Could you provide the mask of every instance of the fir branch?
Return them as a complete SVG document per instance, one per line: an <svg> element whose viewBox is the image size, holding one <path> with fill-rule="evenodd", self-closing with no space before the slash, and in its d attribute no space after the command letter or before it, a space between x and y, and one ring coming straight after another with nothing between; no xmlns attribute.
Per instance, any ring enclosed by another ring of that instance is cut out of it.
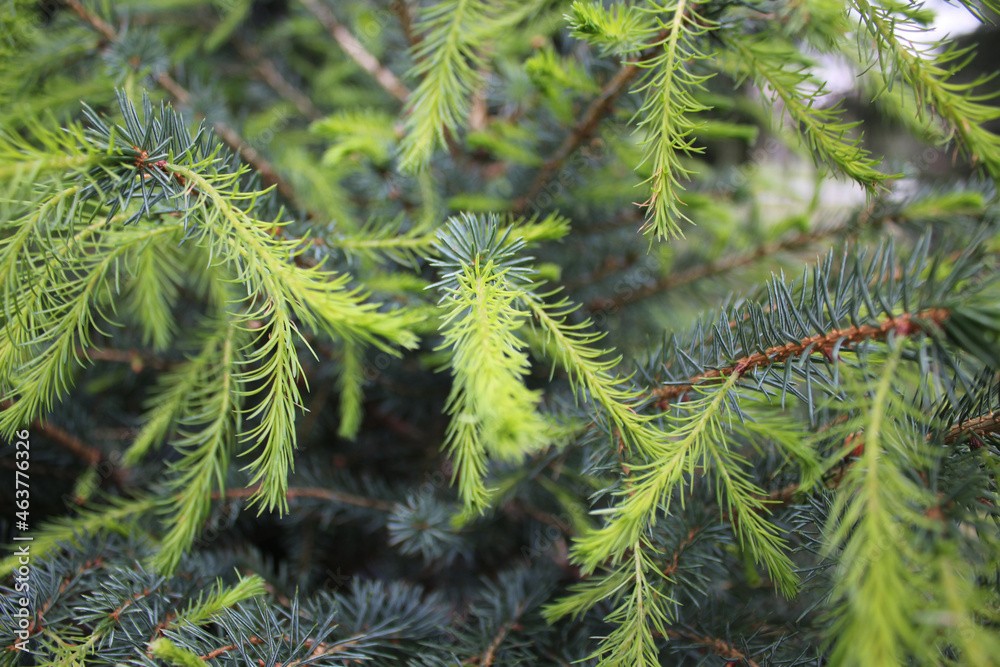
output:
<svg viewBox="0 0 1000 667"><path fill-rule="evenodd" d="M237 351L240 347L235 326L228 326L218 348L211 349L212 362L194 380L191 393L185 396L185 413L178 421L178 436L172 443L182 457L171 464L172 478L166 483L171 493L161 508L172 515L167 533L162 540L154 562L158 571L172 573L197 536L210 511L210 498L213 487L223 488L233 440L240 428L241 404L236 368L240 362Z"/></svg>
<svg viewBox="0 0 1000 667"><path fill-rule="evenodd" d="M495 220L485 228L467 217L464 221L453 220L449 230L441 233L437 249L445 259L433 263L450 271L439 285L443 294L441 304L446 310L443 320L444 347L452 349L451 367L456 379L445 409L452 417L446 436L445 448L455 459L459 490L467 511L482 513L489 504L490 493L484 482L487 453L502 460L515 460L547 443L546 425L537 412L540 395L527 389L523 384L530 367L524 344L514 333L524 325L528 314L514 305L525 293L517 262L510 259L523 245L523 241L509 241L510 229L500 236Z"/></svg>
<svg viewBox="0 0 1000 667"><path fill-rule="evenodd" d="M722 425L727 403L740 373L731 373L721 387L709 386L699 389L705 397L677 405L668 419L673 426L667 432L666 441L648 463L632 463L631 468L634 475L622 500L611 510L607 524L581 537L574 547L574 559L589 573L609 559L614 563L626 549L638 539L646 527L655 523L657 511L662 507L664 512L669 513L672 491L677 485L682 484L685 473L693 476L696 467L704 467L716 478L719 505L728 509L727 514L739 511L740 519L737 523L741 543L747 543L756 560L765 564L786 596L794 593L796 585L790 560L782 551L783 543L775 528L760 517L762 492L743 469L744 459L729 449Z"/></svg>
<svg viewBox="0 0 1000 667"><path fill-rule="evenodd" d="M18 396L18 400L0 414L0 431L10 434L45 411L68 392L71 382L71 371L78 362L77 350L87 348L92 329L99 329L99 321L108 319L101 310L108 300L113 269L133 248L159 236L170 235L180 229L180 225L166 225L155 229L122 231L109 234L115 241L115 245L94 259L88 260L80 254L80 274L60 283L59 270L51 269L41 275L24 277L36 284L32 292L16 294L7 293L8 303L24 314L37 309L53 319L46 321L22 316L8 319L0 331L0 378L7 397ZM104 223L98 223L75 237L81 242ZM45 326L50 322L56 322L54 327Z"/></svg>
<svg viewBox="0 0 1000 667"><path fill-rule="evenodd" d="M32 556L41 557L66 544L77 544L87 536L109 531L125 534L129 533L128 523L144 515L155 507L156 500L153 496L131 500L118 500L112 499L103 507L82 508L75 517L60 517L44 524L33 532L31 550ZM0 577L7 577L19 564L17 555L10 555L0 561Z"/></svg>
<svg viewBox="0 0 1000 667"><path fill-rule="evenodd" d="M241 577L235 586L225 587L220 580L215 587L203 597L200 593L197 599L191 601L185 609L177 613L173 620L163 628L180 627L187 625L202 625L222 614L225 610L253 597L263 595L265 591L265 582L260 576L253 575L246 577Z"/></svg>
<svg viewBox="0 0 1000 667"><path fill-rule="evenodd" d="M175 371L160 378L159 390L148 404L149 409L143 426L124 455L123 460L126 466L133 465L139 462L151 448L158 445L165 439L176 423L177 419L187 410L193 393L197 388L200 381L214 362L221 342L229 333L228 327L216 326L211 328L211 333L206 339L200 353L183 364Z"/></svg>
<svg viewBox="0 0 1000 667"><path fill-rule="evenodd" d="M291 252L294 257L296 242L274 240L267 230L271 225L252 218L232 202L258 196L220 188L232 187L233 178L225 176L217 186L200 174L186 167L167 164L166 169L181 176L198 189L199 197L195 205L215 235L205 240L218 247L248 287L248 296L257 293L264 297L244 315L244 322L259 321L267 324L256 331L252 351L245 352L247 361L258 368L240 373L240 382L255 389L247 389L247 397L260 396L258 404L248 412L247 419L260 418L258 424L242 435L243 441L251 444L245 455L260 447L260 455L248 466L253 472L250 484L260 483L261 508L286 510L284 494L295 448L294 417L301 404L298 381L303 372L294 347L296 339L304 342L292 320L293 314L314 331L321 330L328 334L352 335L391 351L378 337L385 336L392 341L412 346L416 338L406 328L405 320L390 314L379 314L371 304L362 304L356 293L345 289L348 278L288 265L282 255Z"/></svg>
<svg viewBox="0 0 1000 667"><path fill-rule="evenodd" d="M551 356L568 371L576 397L596 402L606 411L619 436L634 455L656 451L662 435L648 424L649 418L638 414L635 408L641 399L641 393L629 387L613 371L621 358L606 359L607 350L593 349L592 345L601 339L604 335L583 333L593 324L588 320L578 324L567 324L567 317L578 308L565 300L552 304L545 303L533 295L526 303L543 330L544 339L552 346Z"/></svg>
<svg viewBox="0 0 1000 667"><path fill-rule="evenodd" d="M886 363L868 409L864 429L867 442L862 458L863 465L853 466L847 473L826 528L829 538L827 550L845 545L838 567L842 574L834 588L834 596L839 608L832 657L836 661L874 660L878 664L896 664L924 641L911 615L920 608L920 592L907 572L913 555L906 543L903 525L913 520L915 512L910 503L921 503L922 490L905 477L893 457L884 455L882 448L899 447L890 441L896 428L891 425L889 411L895 369L899 363L902 347L897 345ZM884 549L875 546L888 539L890 544Z"/></svg>
<svg viewBox="0 0 1000 667"><path fill-rule="evenodd" d="M641 39L643 29L649 27L648 16L644 16L641 8L629 5L616 5L606 6L602 3L591 0L575 0L565 18L572 29L573 36L599 47L603 53L626 53L634 49Z"/></svg>
<svg viewBox="0 0 1000 667"><path fill-rule="evenodd" d="M663 576L646 552L651 548L646 544L638 541L632 545L630 570L631 588L624 602L605 619L617 626L602 642L600 648L589 657L601 659L598 665L610 667L621 665L634 665L638 667L651 667L659 663L656 635L664 636L669 618L664 610L670 600L664 600L654 583Z"/></svg>
<svg viewBox="0 0 1000 667"><path fill-rule="evenodd" d="M991 410L988 414L966 420L949 426L943 436L932 429L924 438L930 445L939 435L943 444L952 446L965 440L966 436L973 435L983 436L1000 431L1000 416ZM767 502L768 511L772 512L790 504L803 493L808 491L805 485L795 482L771 492L761 499ZM856 455L863 452L866 445L863 429L847 433L840 450L843 456ZM823 481L826 489L838 489L843 481L847 471L847 465ZM851 413L845 413L831 424L819 430L818 433L848 421L851 417Z"/></svg>
<svg viewBox="0 0 1000 667"><path fill-rule="evenodd" d="M979 417L973 418L959 424L953 425L944 436L944 442L949 443L953 443L958 441L968 434L972 433L979 436L1000 432L1000 413L995 413L991 411L990 413Z"/></svg>
<svg viewBox="0 0 1000 667"><path fill-rule="evenodd" d="M48 176L55 172L68 172L74 174L84 174L105 159L106 155L94 150L86 140L84 129L75 123L60 129L54 129L36 119L18 133L0 129L0 182L5 182L10 194L18 191L21 184Z"/></svg>
<svg viewBox="0 0 1000 667"><path fill-rule="evenodd" d="M500 626L491 642L484 653L476 659L468 661L484 667L491 667L494 663L498 649L513 627L517 624L525 610L526 604L520 604L516 608L512 617L508 622Z"/></svg>
<svg viewBox="0 0 1000 667"><path fill-rule="evenodd" d="M439 239L439 230L428 231L420 227L403 230L401 218L394 222L372 221L355 233L328 236L324 241L327 247L340 250L350 257L357 255L375 259L382 255L402 264L412 264L420 257L430 257L436 254L435 246ZM569 220L557 214L551 214L541 219L516 217L503 226L513 239L520 238L527 245L562 239L569 231Z"/></svg>
<svg viewBox="0 0 1000 667"><path fill-rule="evenodd" d="M182 282L182 260L177 249L178 242L182 237L178 233L175 238L162 242L150 242L135 250L130 257L134 264L130 271L132 279L128 292L127 306L132 311L142 332L143 343L152 345L155 350L161 351L167 348L177 329L173 313L179 297L179 287Z"/></svg>

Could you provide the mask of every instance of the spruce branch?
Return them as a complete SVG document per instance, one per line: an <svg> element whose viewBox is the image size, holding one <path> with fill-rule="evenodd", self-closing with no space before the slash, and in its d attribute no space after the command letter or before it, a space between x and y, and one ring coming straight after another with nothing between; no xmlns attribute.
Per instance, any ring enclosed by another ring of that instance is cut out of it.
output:
<svg viewBox="0 0 1000 667"><path fill-rule="evenodd" d="M218 6L130 1L127 24L117 8L85 0L38 8L33 0L11 0L0 13L0 224L0 394L31 440L30 515L22 493L0 531L33 536L29 579L19 559L0 560L0 664L285 665L400 662L433 665L730 663L811 667L835 663L992 664L1000 653L995 570L1000 558L1000 379L996 189L987 182L993 107L972 51L923 48L908 38L933 20L930 10L905 3L826 0L750 5L712 0L494 4L481 0L277 4L237 0ZM806 230L806 220L829 201L829 179L846 174L872 191L885 178L870 140L885 138L885 165L901 159L895 134L956 144L988 168L954 189L938 185L949 165L940 149L907 156L905 196L875 200L847 223ZM330 216L289 216L257 168L226 147L255 138L211 131L139 95L148 82L213 119L231 113L280 152L282 173ZM880 138L821 100L815 52L864 71L860 89L893 116ZM593 291L584 307L614 309L679 285L668 307L630 310L618 350L554 283ZM579 185L558 203L571 218L488 218L486 211L526 210L567 169ZM596 171L575 159L628 100L639 110ZM680 232L685 214L704 226L682 245L656 247L622 227L634 223L659 238ZM790 165L775 142L744 143L770 123L814 160ZM668 269L622 296L596 284L618 270L631 285L653 263ZM415 72L409 97L395 69L405 37ZM814 175L813 201L800 211L786 194ZM21 584L30 584L26 654L20 641ZM632 206L633 168L650 190L646 207ZM6 473L25 473L26 441L2 465ZM735 284L767 269L776 274L761 285ZM643 351L633 341L664 336L661 347ZM128 448L117 472L105 451ZM743 296L707 302L734 284ZM856 46L880 56L871 69ZM218 89L215 112L202 86ZM284 123L288 111L316 121Z"/></svg>
<svg viewBox="0 0 1000 667"><path fill-rule="evenodd" d="M682 163L684 158L701 150L694 145L692 136L699 125L693 115L710 109L696 100L694 93L711 77L693 72L695 63L708 57L698 43L705 34L716 27L715 22L698 13L702 0L679 0L666 4L654 2L642 10L656 16L666 14L668 18L661 24L667 35L661 36L659 27L648 31L657 33L656 43L661 49L657 56L636 63L646 71L636 92L644 93L644 104L637 114L638 128L644 131L644 162L648 162L652 175L646 180L650 185L650 198L641 205L648 209L644 231L652 231L658 239L682 237L679 223L689 219L681 210L683 183L694 171Z"/></svg>
<svg viewBox="0 0 1000 667"><path fill-rule="evenodd" d="M6 396L19 398L0 414L0 431L9 435L26 423L40 416L67 393L70 387L72 368L83 361L77 355L79 349L86 349L93 331L100 331L100 324L110 319L102 309L107 307L114 268L133 248L159 236L168 236L181 229L181 225L166 225L155 229L139 229L109 233L116 244L92 260L78 254L82 274L62 282L58 270L49 270L37 275L23 277L36 285L30 292L6 293L7 302L23 313L43 312L52 320L40 320L23 316L8 319L0 331L0 379ZM76 235L77 242L81 242L104 223L99 223Z"/></svg>
<svg viewBox="0 0 1000 667"><path fill-rule="evenodd" d="M124 534L129 532L128 524L148 512L155 507L156 499L148 496L132 500L109 499L105 506L82 508L75 517L64 517L45 523L33 534L31 553L38 558L67 544L76 544L87 536L109 531ZM0 561L0 576L6 577L19 565L18 557L12 554Z"/></svg>
<svg viewBox="0 0 1000 667"><path fill-rule="evenodd" d="M253 471L251 485L260 482L260 498L264 507L286 509L284 493L295 447L294 415L302 407L298 382L303 373L295 348L295 341L305 342L292 319L293 315L311 330L335 336L355 336L388 352L394 351L382 339L412 348L416 339L409 329L410 319L389 313L379 313L375 304L363 304L357 290L346 289L350 277L289 265L284 257L301 252L297 242L276 240L268 231L275 224L254 219L232 202L257 198L257 193L241 193L233 176L225 176L215 183L190 168L166 163L164 168L197 188L198 197L188 210L197 209L207 224L202 234L213 233L204 240L214 246L248 287L248 299L255 294L264 295L243 317L244 327L254 320L265 324L257 330L246 358L253 370L242 371L239 380L249 388L262 381L267 383L244 393L260 402L246 414L249 421L259 417L259 423L241 437L250 446L245 455L260 447L260 455L247 467Z"/></svg>
<svg viewBox="0 0 1000 667"><path fill-rule="evenodd" d="M656 398L661 409L666 409L671 401L682 396L693 387L703 382L754 371L758 367L784 363L801 355L815 353L828 357L832 356L834 348L845 349L845 344L854 344L870 340L882 340L892 333L904 336L935 333L951 314L948 310L936 308L912 314L904 313L896 317L885 318L875 325L865 324L819 334L780 346L776 346L738 359L735 363L722 368L712 369L679 383L651 389L650 395Z"/></svg>
<svg viewBox="0 0 1000 667"><path fill-rule="evenodd" d="M196 538L210 510L210 498L213 487L223 488L234 436L240 429L241 405L236 369L241 361L238 356L239 344L236 327L229 326L211 353L212 361L193 382L192 392L185 397L185 414L178 419L177 436L171 444L182 456L170 466L172 475L167 484L170 492L162 510L172 518L167 522L170 527L160 544L154 563L158 571L173 572Z"/></svg>
<svg viewBox="0 0 1000 667"><path fill-rule="evenodd" d="M658 651L656 637L666 635L669 618L664 610L669 602L657 588L662 575L648 554L649 545L637 541L631 548L631 563L627 563L631 582L631 592L625 595L625 603L620 605L605 619L616 626L613 632L603 640L600 647L589 657L600 658L600 665L609 667L626 664L645 667L657 664Z"/></svg>
<svg viewBox="0 0 1000 667"><path fill-rule="evenodd" d="M522 261L512 258L523 246L523 241L510 239L510 227L501 236L496 220L484 226L474 219L453 220L449 229L441 233L436 248L443 259L432 262L447 272L439 287L442 293L444 346L451 349L455 383L445 408L452 416L444 445L454 458L460 493L467 511L482 513L489 504L490 494L484 483L487 454L502 460L515 460L547 444L546 424L537 412L540 395L525 388L524 381L530 366L524 343L515 334L525 323L528 313L518 308L514 302L525 295Z"/></svg>
<svg viewBox="0 0 1000 667"><path fill-rule="evenodd" d="M240 136L238 132L223 121L213 121L211 125L220 138L224 141L258 172L266 184L273 184L285 199L300 208L297 196L291 184L282 177L270 162ZM121 37L114 28L98 16L91 12L78 0L63 0L72 10L111 43L118 43ZM163 88L182 106L190 106L193 98L189 91L185 88L167 72L161 72L156 75L156 82Z"/></svg>
<svg viewBox="0 0 1000 667"><path fill-rule="evenodd" d="M863 655L880 663L897 662L924 641L911 616L921 606L919 589L914 588L914 579L904 574L914 556L907 544L903 526L915 518L909 503L922 504L922 490L905 478L894 457L883 455L883 448L900 447L906 436L891 424L888 414L895 369L899 363L902 347L896 346L886 363L868 409L864 431L867 442L862 455L862 465L854 466L848 471L827 525L828 550L844 543L845 551L838 562L845 575L833 589L839 608L838 630L832 654L834 660L852 662ZM888 538L889 548L875 551L872 546ZM877 599L879 607L872 606Z"/></svg>
<svg viewBox="0 0 1000 667"><path fill-rule="evenodd" d="M791 286L776 277L768 286L766 303L750 301L719 315L708 336L702 324L693 328L691 348L676 338L670 339L644 372L651 378L666 376L670 379L649 393L662 408L704 379L725 377L737 372L753 376L758 391L778 390L783 397L790 391L815 406L809 394L812 381L825 382L836 379L838 356L843 346L856 347L859 354L871 343L893 336L931 338L935 356L945 369L953 365L944 343L953 345L991 365L991 341L996 335L993 308L977 303L989 296L975 296L990 288L975 277L984 267L971 249L948 261L950 274L928 280L923 272L932 270L942 259L928 257L929 236L924 238L904 266L900 266L891 244L883 245L869 257L845 252L836 264L832 253ZM793 374L807 382L804 394L794 385Z"/></svg>

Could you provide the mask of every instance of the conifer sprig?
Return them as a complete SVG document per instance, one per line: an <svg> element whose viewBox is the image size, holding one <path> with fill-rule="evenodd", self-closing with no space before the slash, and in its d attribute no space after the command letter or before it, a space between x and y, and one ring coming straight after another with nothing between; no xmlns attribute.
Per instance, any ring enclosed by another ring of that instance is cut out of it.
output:
<svg viewBox="0 0 1000 667"><path fill-rule="evenodd" d="M525 388L524 381L530 367L525 342L515 334L524 324L529 314L515 303L525 295L525 258L515 256L524 245L523 239L511 238L511 227L501 233L496 220L484 226L472 217L454 221L442 232L436 247L443 259L432 262L446 272L438 286L443 293L441 304L446 310L442 323L444 334L443 346L452 349L451 366L455 381L446 409L452 416L444 445L455 459L460 493L467 510L481 512L488 506L490 494L484 483L488 455L501 460L516 460L548 443L546 424L537 411L540 395Z"/></svg>
<svg viewBox="0 0 1000 667"><path fill-rule="evenodd" d="M773 38L748 37L732 32L729 36L732 50L728 52L729 69L737 74L738 78L752 77L759 87L771 96L772 105L780 99L781 115L787 114L816 158L861 184L872 195L880 183L890 177L874 168L879 164L861 144L861 136L851 137L860 122L846 123L840 120L844 111L837 107L825 108L816 100L826 93L822 86L813 85L804 57L792 45Z"/></svg>
<svg viewBox="0 0 1000 667"><path fill-rule="evenodd" d="M480 51L482 41L488 34L494 15L499 9L482 0L445 0L424 8L416 29L426 34L412 51L416 64L412 74L422 79L409 100L405 136L402 143L401 169L418 172L426 167L434 150L445 143L447 133L456 131L463 126L469 110L469 99L473 91L481 82L480 70L484 64Z"/></svg>
<svg viewBox="0 0 1000 667"><path fill-rule="evenodd" d="M272 231L283 224L254 217L266 199L202 129L192 137L180 117L162 105L156 114L148 97L144 97L142 117L126 97L118 95L125 125L110 125L90 110L86 112L92 126L87 134L71 133L92 165L84 185L52 192L37 211L29 211L7 223L13 233L4 242L0 264L5 303L19 315L7 318L0 333L4 393L18 399L0 415L0 428L13 429L43 414L70 390L74 368L82 363L95 335L107 336L116 298L130 293L147 336L164 342L172 331L171 306L180 278L173 250L158 250L165 239L175 243L182 237L206 254L212 279L240 280L246 295L226 294L216 306L225 310L223 335L226 364L218 366L193 363L130 451L132 462L180 423L186 431L177 444L187 455L177 465L176 520L158 564L170 570L189 546L206 515L212 483L222 486L231 437L236 433L258 456L249 466L264 507L285 509L284 493L293 463L296 413L301 407L299 345L309 346L297 327L394 352L392 345L414 346L413 317L382 311L349 285L350 275L297 266L291 260L304 251L300 240L274 238ZM26 254L40 242L60 263L30 263ZM121 286L121 270L137 261L131 291ZM102 218L72 235L79 217ZM32 154L17 142L11 147L19 156ZM232 336L241 329L251 334L239 342ZM84 164L66 163L61 168L79 170ZM220 277L212 265L225 268Z"/></svg>
<svg viewBox="0 0 1000 667"><path fill-rule="evenodd" d="M657 239L675 238L682 235L680 223L690 221L681 209L683 205L681 194L685 188L684 183L695 172L685 165L686 157L701 150L695 146L693 135L699 124L694 115L710 108L697 101L695 94L711 76L696 72L697 63L709 56L699 42L706 33L716 27L716 23L700 13L702 0L679 0L669 3L652 2L641 10L656 16L657 25L647 30L647 36L656 38L650 44L661 47L662 53L636 63L647 71L636 91L644 94L644 103L637 115L638 128L644 131L644 159L652 173L649 178L650 198L642 204L648 208L646 230L654 233Z"/></svg>
<svg viewBox="0 0 1000 667"><path fill-rule="evenodd" d="M0 559L0 664L270 665L368 663L639 666L711 663L816 667L870 662L989 666L1000 652L995 571L1000 558L1000 383L996 184L993 90L974 51L918 42L933 13L912 3L843 0L749 3L720 0L664 0L491 3L486 0L303 2L146 3L10 0L0 14L0 430L21 440L0 467L30 481L0 518L0 538L31 535L31 561ZM860 72L862 98L828 107L827 60ZM837 175L869 194L863 213L838 220L850 208ZM899 152L896 134L962 149ZM874 101L893 118L881 126L852 101ZM191 124L159 99L166 97L207 122ZM878 192L893 171L906 171L892 196ZM987 18L998 0L960 3ZM635 343L651 337L664 345L644 352ZM413 92L394 75L409 66ZM669 288L662 302L634 302ZM685 233L675 245L648 243Z"/></svg>
<svg viewBox="0 0 1000 667"><path fill-rule="evenodd" d="M236 434L241 431L242 404L242 389L239 385L238 369L242 361L237 355L242 346L237 335L242 333L235 325L222 328L224 335L213 340L203 354L208 353L209 362L198 369L203 373L190 383L190 393L184 396L185 409L177 424L175 438L171 444L183 456L170 466L173 473L167 484L170 490L169 500L165 505L169 512L166 523L171 527L163 538L155 562L159 570L173 572L183 556L191 547L210 511L212 490L216 488L224 491L229 461Z"/></svg>
<svg viewBox="0 0 1000 667"><path fill-rule="evenodd" d="M989 84L993 76L985 76L968 83L951 81L967 62L971 49L947 48L939 54L931 53L931 46L912 41L905 35L920 32L922 28L919 21L890 7L874 5L864 0L852 0L853 4L879 53L890 65L882 70L887 84L896 75L901 76L917 93L919 106L927 105L947 123L950 132L957 136L963 149L967 151L973 163L981 165L994 181L1000 181L1000 137L984 127L984 123L1000 118L1000 108L988 102L997 98L998 93L982 93L976 90Z"/></svg>

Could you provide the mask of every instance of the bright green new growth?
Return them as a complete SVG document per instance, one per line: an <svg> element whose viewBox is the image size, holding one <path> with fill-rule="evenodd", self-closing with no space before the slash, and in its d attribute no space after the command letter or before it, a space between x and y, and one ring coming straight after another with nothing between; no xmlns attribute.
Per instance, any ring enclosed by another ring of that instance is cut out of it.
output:
<svg viewBox="0 0 1000 667"><path fill-rule="evenodd" d="M467 510L481 512L489 505L490 493L484 483L488 455L501 460L515 460L548 444L547 425L537 411L541 393L528 390L523 383L530 366L525 343L516 336L529 314L516 304L525 294L523 268L507 259L524 246L523 239L511 239L511 227L500 233L496 222L484 227L472 218L453 222L451 228L441 233L437 251L446 259L434 262L447 272L438 287L443 293L441 304L445 311L442 320L443 346L453 351L450 365L456 378L446 408L451 417L445 447L454 459L460 494Z"/></svg>
<svg viewBox="0 0 1000 667"><path fill-rule="evenodd" d="M680 0L667 4L652 2L644 11L656 18L643 32L645 47L654 50L655 55L648 59L641 56L637 64L648 71L637 91L644 94L644 105L637 114L639 128L645 132L644 147L644 163L652 173L648 180L650 191L649 199L641 205L649 210L646 229L654 232L657 239L682 237L680 222L690 222L681 209L684 205L682 194L685 182L693 172L685 163L687 156L701 151L694 144L694 135L699 125L696 114L711 109L695 99L695 93L710 76L696 73L697 62L707 57L704 47L698 44L698 39L715 27L714 22L699 13L699 0Z"/></svg>
<svg viewBox="0 0 1000 667"><path fill-rule="evenodd" d="M36 209L15 210L4 225L12 232L0 244L0 279L9 316L0 330L0 385L13 404L0 415L0 429L7 435L48 411L71 390L76 367L87 363L87 349L118 320L115 299L126 296L147 340L165 346L175 335L172 310L182 280L177 245L187 248L197 273L190 284L208 283L217 312L208 323L203 352L165 381L165 391L125 458L132 463L165 438L184 456L173 467L170 498L165 505L171 527L157 556L157 564L170 572L195 539L209 511L213 489L222 492L231 451L237 442L243 445L240 456L257 455L246 467L262 510L287 509L286 488L296 446L295 418L300 408L301 348L309 351L310 336L328 336L393 352L392 344L413 347L415 315L380 311L346 276L295 263L305 248L300 240L277 238L284 224L252 215L264 193L244 185L245 168L228 169L215 146L210 152L189 135L168 107L155 115L147 99L142 120L129 100L119 97L126 126L109 127L93 115L96 131L71 133L79 160L57 162L36 159L38 145L54 145L47 130L38 129L37 143L11 138L6 149L20 166L4 176L16 188L30 175L39 199ZM177 209L179 220L158 212L146 220L124 213L139 181L147 210L156 189ZM115 187L128 189L109 198L112 214L105 218L98 200ZM155 163L147 154L168 146L178 151ZM85 185L60 186L68 168ZM50 262L32 262L30 252L53 258ZM121 154L122 146L132 146L134 163ZM143 133L143 123L156 129Z"/></svg>
<svg viewBox="0 0 1000 667"><path fill-rule="evenodd" d="M460 128L468 114L469 98L481 79L480 69L484 63L477 48L492 28L493 13L503 9L483 0L447 0L425 8L421 20L421 29L427 33L413 54L416 62L414 74L423 78L408 103L409 109L400 160L401 168L415 171L425 169L434 151L445 144L447 134Z"/></svg>
<svg viewBox="0 0 1000 667"><path fill-rule="evenodd" d="M870 193L874 193L881 182L890 177L874 169L878 164L861 145L861 137L852 138L851 134L861 123L845 123L839 120L843 112L836 107L823 107L816 100L825 93L821 82L812 81L807 64L800 52L791 45L771 36L765 39L734 35L724 58L727 68L740 80L748 76L753 78L760 88L770 93L772 104L779 102L783 110L775 122L780 123L787 114L815 158L859 183Z"/></svg>
<svg viewBox="0 0 1000 667"><path fill-rule="evenodd" d="M933 17L916 4L851 0L750 3L704 0L551 3L448 0L417 3L229 3L73 3L52 12L50 46L30 4L17 0L0 13L0 70L3 129L0 133L0 435L30 429L86 463L67 474L66 516L31 524L40 591L32 638L50 664L454 664L726 665L996 664L998 659L1000 332L997 199L1000 153L988 77L960 80L970 49L934 51L907 38ZM829 100L812 53L845 55L871 98L909 133L971 158L954 187L913 179L913 195L892 192L895 163L880 158L845 100ZM861 185L864 209L827 208L829 175ZM807 159L781 166L758 154L771 144L796 148ZM811 203L797 202L787 182L798 170L817 183ZM0 667L20 663L6 621L0 631ZM413 92L379 85L408 71ZM21 567L14 555L0 561L2 578ZM1000 6L968 1L972 13Z"/></svg>

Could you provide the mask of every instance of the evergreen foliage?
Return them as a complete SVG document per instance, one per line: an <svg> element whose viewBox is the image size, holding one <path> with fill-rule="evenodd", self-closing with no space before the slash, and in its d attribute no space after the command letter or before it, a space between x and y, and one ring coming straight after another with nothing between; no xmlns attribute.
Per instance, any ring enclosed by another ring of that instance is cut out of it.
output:
<svg viewBox="0 0 1000 667"><path fill-rule="evenodd" d="M865 0L381 1L5 0L0 7L0 428L4 441L0 576L0 665L285 665L300 664L517 665L990 665L1000 663L1000 327L997 82L976 70L976 49L926 40L934 12L916 3ZM842 91L824 81L834 60L858 75L858 91ZM988 37L996 0L962 0ZM909 160L886 136L912 148Z"/></svg>

